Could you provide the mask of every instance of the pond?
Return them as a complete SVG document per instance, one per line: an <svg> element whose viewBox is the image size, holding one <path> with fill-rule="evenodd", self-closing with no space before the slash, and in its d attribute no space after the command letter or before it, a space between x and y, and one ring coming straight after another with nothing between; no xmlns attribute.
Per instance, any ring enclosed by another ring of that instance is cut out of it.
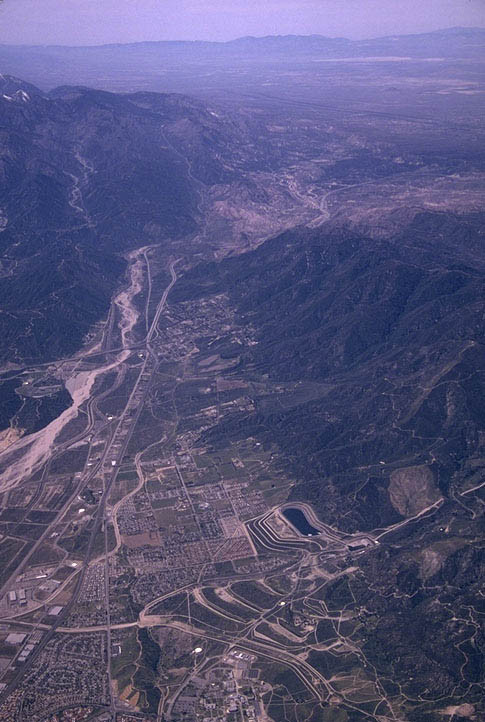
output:
<svg viewBox="0 0 485 722"><path fill-rule="evenodd" d="M284 517L302 534L306 536L312 536L320 534L319 530L311 526L302 510L298 508L287 508L282 511Z"/></svg>

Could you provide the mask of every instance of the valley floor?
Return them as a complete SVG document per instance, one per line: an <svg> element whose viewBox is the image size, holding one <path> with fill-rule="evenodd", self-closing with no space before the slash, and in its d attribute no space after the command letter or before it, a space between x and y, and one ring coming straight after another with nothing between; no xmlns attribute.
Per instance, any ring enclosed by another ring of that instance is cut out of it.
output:
<svg viewBox="0 0 485 722"><path fill-rule="evenodd" d="M39 722L60 719L169 720L198 719L228 720L403 721L442 707L443 720L454 716L429 689L412 694L375 667L367 646L376 614L359 601L366 562L387 538L439 515L445 501L440 494L402 520L367 533L344 533L320 520L308 503L294 502L319 533L311 537L301 535L281 513L294 483L279 461L277 450L244 435L219 450L204 442L204 433L220 421L242 412L251 415L261 398L287 404L292 396L314 398L323 392L317 385L252 380L238 371L237 360L218 352L218 338L244 346L254 344L250 329L240 326L224 293L197 301L170 301L185 261L171 257L160 260L158 249L145 247L129 255L128 285L114 297L103 333L89 348L57 367L71 393L74 404L43 430L10 446L2 478L2 520L9 521L0 544L3 564L0 606L1 692L0 720ZM467 680L467 650L480 630L479 614L470 605L465 623L471 633L460 642L463 682ZM473 720L479 696L452 707ZM483 482L461 494L457 502L466 506Z"/></svg>

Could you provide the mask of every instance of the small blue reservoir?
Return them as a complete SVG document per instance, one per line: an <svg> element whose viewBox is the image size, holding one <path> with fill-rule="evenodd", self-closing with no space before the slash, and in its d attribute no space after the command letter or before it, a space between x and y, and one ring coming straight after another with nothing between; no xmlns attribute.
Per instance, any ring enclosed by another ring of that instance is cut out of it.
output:
<svg viewBox="0 0 485 722"><path fill-rule="evenodd" d="M302 510L298 508L285 508L282 512L283 516L304 536L312 536L317 535L321 532L310 524Z"/></svg>

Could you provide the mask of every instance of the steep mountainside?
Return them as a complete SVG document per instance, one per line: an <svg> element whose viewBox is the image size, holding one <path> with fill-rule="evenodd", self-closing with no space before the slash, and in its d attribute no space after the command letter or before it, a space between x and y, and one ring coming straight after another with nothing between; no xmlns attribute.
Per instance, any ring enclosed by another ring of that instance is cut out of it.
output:
<svg viewBox="0 0 485 722"><path fill-rule="evenodd" d="M139 94L123 96L81 88L60 88L48 94L9 76L0 81L0 243L1 271L0 284L2 359L5 363L52 359L76 349L91 325L106 313L110 297L124 270L123 251L149 243L163 243L195 233L200 221L200 188L236 178L250 151L246 130L227 118L218 117L197 101L182 96ZM260 154L254 154L251 162L258 162Z"/></svg>
<svg viewBox="0 0 485 722"><path fill-rule="evenodd" d="M254 252L216 264L203 264L184 275L173 300L198 299L227 293L243 327L252 328L256 343L243 348L222 338L210 347L224 358L238 358L234 376L274 385L275 394L254 399L255 411L237 411L204 433L201 440L221 455L244 439L256 439L279 460L282 469L296 480L290 499L310 501L325 522L345 532L373 532L381 546L359 560L350 596L338 582L325 604L346 603L359 611L361 644L368 665L384 677L388 695L399 687L410 703L407 721L441 720L443 711L462 704L465 712L483 703L485 644L480 621L484 611L480 590L485 582L483 558L483 474L485 438L484 214L460 217L449 214L422 214L394 238L380 242L345 231L296 229L270 240Z"/></svg>
<svg viewBox="0 0 485 722"><path fill-rule="evenodd" d="M412 224L392 239L377 241L346 231L295 229L273 239L252 253L215 264L200 266L189 272L174 294L192 296L228 292L244 324L254 327L258 344L243 351L239 364L249 374L266 374L275 381L316 381L322 383L321 397L286 410L236 417L231 426L216 428L209 437L218 444L246 430L280 446L303 483L297 494L311 498L327 519L337 514L346 531L371 528L395 520L396 512L383 495L390 469L405 464L428 463L434 467L442 493L448 493L456 473L461 481L468 472L463 465L472 448L477 450L483 441L480 435L485 397L483 349L485 344L483 214L461 218L447 214L423 214L416 217Z"/></svg>

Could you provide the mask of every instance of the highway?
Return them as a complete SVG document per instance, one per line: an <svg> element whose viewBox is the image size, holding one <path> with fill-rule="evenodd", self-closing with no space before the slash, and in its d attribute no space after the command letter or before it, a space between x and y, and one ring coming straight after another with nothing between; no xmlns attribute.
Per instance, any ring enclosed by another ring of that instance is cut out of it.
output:
<svg viewBox="0 0 485 722"><path fill-rule="evenodd" d="M108 520L113 519L117 550L120 545L120 535L115 515L122 502L139 490L144 480L139 453L134 459L139 482L123 499L112 503L111 494L145 402L153 387L159 365L156 347L159 333L158 326L170 293L178 279L176 268L181 259L173 259L166 265L171 277L153 311L153 288L149 249L145 247L131 255L131 283L113 298L101 341L100 366L92 372L100 375L116 369L117 375L110 388L98 394L92 393L82 406L88 419L85 428L67 441L53 445L49 462L44 467L38 492L30 506L39 498L48 473L49 463L72 446L89 437L89 452L79 480L52 522L16 570L17 577L27 567L32 556L68 512L81 490L93 480L102 481L102 488L82 566L76 573L74 589L70 600L51 624L19 622L25 629L43 631L43 636L5 691L6 696L21 684L22 677L34 668L39 655L55 634L88 634L104 632L106 643L106 676L109 688L109 699L100 701L100 708L108 710L114 722L117 713L127 709L116 697L111 672L112 635L114 631L147 627L171 627L202 638L226 642L229 650L240 649L275 664L283 664L297 676L316 701L323 702L339 690L307 661L306 657L311 650L320 651L320 646L310 633L300 639L279 623L280 605L304 604L308 593L304 581L308 573L318 569L317 590L326 583L353 573L356 568L344 564L334 573L326 573L320 561L325 554L345 560L349 554L359 556L375 546L379 537L412 520L407 520L387 529L365 534L344 534L318 520L309 506L295 501L292 506L299 506L320 533L311 537L280 535L282 520L280 506L244 522L254 547L259 553L273 555L281 562L271 568L271 575L284 571L291 584L270 609L261 609L239 600L255 616L248 620L247 613L238 618L206 596L203 587L220 587L221 578L207 579L176 590L147 603L136 621L113 624L110 607L109 560L113 553L109 548ZM95 563L104 564L104 584L105 620L92 626L68 622L81 594L89 566ZM184 589L193 600L195 605L238 624L239 631L233 633L213 628L189 617L186 623L157 615L156 608L161 601ZM129 371L136 374L123 407L113 420L100 411L99 404L126 381L127 362L135 350L141 357ZM162 698L161 707L165 719L170 719L178 697L190 679L190 674L170 697ZM232 581L254 580L255 572L224 577L223 583L229 590ZM316 602L306 613L317 618L327 618L327 610ZM174 462L180 483L192 505L192 515L199 521L179 466ZM147 291L143 308L134 308L131 300L143 290ZM339 641L358 657L361 652L356 648L350 649L347 639L339 636ZM76 365L96 355L91 348L88 355L75 357ZM135 339L132 332L142 325L144 336L143 340ZM27 710L17 716L17 722L28 722ZM102 554L97 546L100 534L104 534ZM363 541L368 547L352 550ZM113 353L109 364L103 355ZM345 705L352 710L353 704L346 699ZM102 438L104 444L99 455L99 443ZM434 511L437 503L425 511ZM9 589L10 581L4 585L4 590Z"/></svg>
<svg viewBox="0 0 485 722"><path fill-rule="evenodd" d="M7 697L18 685L21 679L33 666L37 657L55 633L63 627L78 599L92 556L96 538L104 524L105 544L105 584L107 621L103 628L107 633L107 670L111 691L111 624L109 606L109 561L106 516L106 510L111 490L116 481L122 461L143 407L143 403L150 389L158 364L157 356L151 344L157 333L157 324L164 309L170 292L177 280L175 268L178 259L169 263L170 281L163 293L143 342L136 344L136 348L146 350L145 357L124 409L115 422L103 424L97 431L103 430L108 426L113 426L98 463L88 469L87 461L79 482L55 518L32 548L3 587L3 593L10 586L12 576L18 576L27 566L33 554L45 540L69 509L82 489L99 474L103 477L103 492L99 502L83 565L78 575L72 598L50 627L35 625L35 628L45 629L45 633L26 662L2 694ZM89 421L83 432L54 449L49 462L75 443L92 434L97 414L97 402L113 391L113 387L98 396L90 397L86 405ZM110 350L115 329L113 322L117 297L112 301L101 345L103 349ZM142 251L146 266L146 277L149 281L150 290L143 313L144 318L148 320L149 306L151 295L151 270L145 247ZM121 349L120 366L132 350L127 336L127 344ZM111 693L110 707L114 720L116 709L115 700ZM19 720L27 720L21 712ZM113 451L117 445L120 451Z"/></svg>

